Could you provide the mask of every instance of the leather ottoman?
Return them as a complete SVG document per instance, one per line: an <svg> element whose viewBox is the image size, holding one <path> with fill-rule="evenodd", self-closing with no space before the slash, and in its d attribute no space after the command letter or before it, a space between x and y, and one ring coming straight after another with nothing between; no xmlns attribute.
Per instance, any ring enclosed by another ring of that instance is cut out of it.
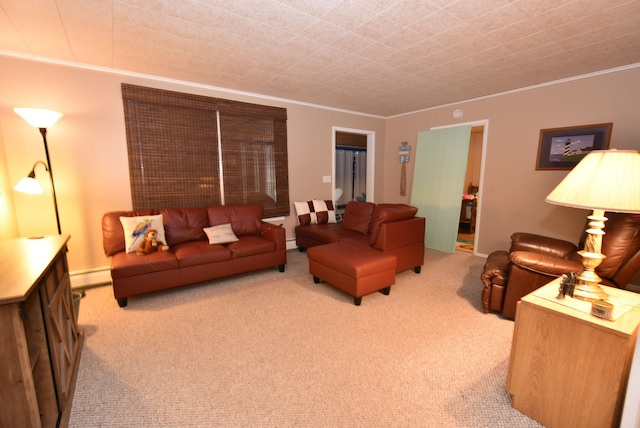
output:
<svg viewBox="0 0 640 428"><path fill-rule="evenodd" d="M311 247L306 250L309 262L309 271L313 276L314 282L318 283L322 280L354 297L354 304L359 306L363 295L378 291L388 296L391 287L395 282L396 265L397 261L395 256L385 254L368 246L354 241L345 240L339 242Z"/></svg>

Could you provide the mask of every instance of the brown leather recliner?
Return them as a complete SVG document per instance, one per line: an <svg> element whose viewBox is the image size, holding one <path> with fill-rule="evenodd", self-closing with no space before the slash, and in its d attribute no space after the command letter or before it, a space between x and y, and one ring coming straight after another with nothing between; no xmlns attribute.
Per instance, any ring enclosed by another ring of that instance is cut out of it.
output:
<svg viewBox="0 0 640 428"><path fill-rule="evenodd" d="M562 240L528 233L517 232L511 236L512 243L509 251L495 251L489 255L481 277L484 287L482 294L483 309L487 312L501 312L505 318L514 319L517 302L524 296L563 274L578 272L583 269L578 249L582 248L586 234L584 232L578 245ZM604 285L625 289L629 282L640 269L640 214L605 213L608 220L605 225L601 251L606 257L596 269L596 273L600 276Z"/></svg>

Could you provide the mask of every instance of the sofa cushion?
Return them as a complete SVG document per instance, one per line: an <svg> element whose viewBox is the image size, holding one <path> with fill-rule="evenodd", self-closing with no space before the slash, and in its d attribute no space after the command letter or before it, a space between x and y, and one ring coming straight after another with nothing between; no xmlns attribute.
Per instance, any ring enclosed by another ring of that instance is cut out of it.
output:
<svg viewBox="0 0 640 428"><path fill-rule="evenodd" d="M112 278L116 279L148 274L156 272L177 269L179 265L175 255L172 251L168 251L154 252L144 256L140 256L135 253L121 251L113 255L111 262L111 274Z"/></svg>
<svg viewBox="0 0 640 428"><path fill-rule="evenodd" d="M260 226L264 211L263 205L255 204L250 205L234 205L228 206L231 218L231 223L233 231L238 236L253 235L257 236L260 232Z"/></svg>
<svg viewBox="0 0 640 428"><path fill-rule="evenodd" d="M237 241L224 246L229 250L230 250L234 259L251 256L259 254L270 253L276 251L276 243L263 237L244 235Z"/></svg>
<svg viewBox="0 0 640 428"><path fill-rule="evenodd" d="M224 244L237 241L238 239L233 231L230 223L204 228L204 231L208 238L209 244Z"/></svg>
<svg viewBox="0 0 640 428"><path fill-rule="evenodd" d="M196 241L184 242L173 247L172 250L175 254L181 268L193 266L227 261L231 259L231 253L224 245L212 245L203 240Z"/></svg>
<svg viewBox="0 0 640 428"><path fill-rule="evenodd" d="M167 244L171 246L189 241L206 240L206 235L203 229L208 226L207 208L168 208L161 211L164 217L165 232L167 239Z"/></svg>
<svg viewBox="0 0 640 428"><path fill-rule="evenodd" d="M103 244L103 248L106 256L111 256L119 252L125 251L125 247L124 230L119 217L125 216L130 217L148 215L154 215L160 213L156 210L129 210L127 211L113 211L104 214L102 220Z"/></svg>
<svg viewBox="0 0 640 428"><path fill-rule="evenodd" d="M375 204L370 202L363 202L351 201L346 205L342 226L344 229L356 231L364 234L368 234Z"/></svg>
<svg viewBox="0 0 640 428"><path fill-rule="evenodd" d="M207 211L209 226L215 226L223 224L230 223L233 231L236 236L253 235L258 235L260 231L260 226L264 211L263 205L259 204L248 204L244 205L237 205L215 206L209 207Z"/></svg>
<svg viewBox="0 0 640 428"><path fill-rule="evenodd" d="M336 224L316 225L312 225L296 226L294 230L297 239L306 238L323 243L328 243L337 242L346 239L352 239L357 240L367 245L368 243L368 236L356 231L345 229L342 227L342 223L334 223Z"/></svg>
<svg viewBox="0 0 640 428"><path fill-rule="evenodd" d="M382 203L377 205L373 211L370 229L371 234L369 243L372 245L376 242L381 227L383 223L405 220L413 218L417 214L418 208L404 204L388 204Z"/></svg>
<svg viewBox="0 0 640 428"><path fill-rule="evenodd" d="M125 216L121 216L119 219L122 225L126 252L136 252L146 237L146 231L154 228L157 232L157 240L166 244L165 231L163 224L163 216L159 213L158 215L136 216L131 217Z"/></svg>

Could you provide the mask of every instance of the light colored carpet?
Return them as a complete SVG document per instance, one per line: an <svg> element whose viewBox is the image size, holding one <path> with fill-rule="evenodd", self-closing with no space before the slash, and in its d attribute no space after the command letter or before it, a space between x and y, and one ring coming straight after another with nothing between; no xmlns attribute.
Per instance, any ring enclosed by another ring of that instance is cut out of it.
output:
<svg viewBox="0 0 640 428"><path fill-rule="evenodd" d="M479 279L484 259L467 252L447 254L428 249L421 275L410 271L399 274L389 296L377 293L363 297L361 307L354 306L352 298L324 283L315 284L309 274L306 254L290 250L285 273L272 269L130 299L128 308L118 308L110 286L89 289L81 302L79 321L86 334L71 416L70 427L514 427L537 427L541 426L512 408L505 384L514 322L481 311L480 302L481 283Z"/></svg>

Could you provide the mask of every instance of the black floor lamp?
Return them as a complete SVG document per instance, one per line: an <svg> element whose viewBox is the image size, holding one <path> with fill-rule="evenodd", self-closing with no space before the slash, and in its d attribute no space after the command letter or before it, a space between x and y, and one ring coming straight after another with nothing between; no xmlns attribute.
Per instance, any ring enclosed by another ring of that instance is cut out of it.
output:
<svg viewBox="0 0 640 428"><path fill-rule="evenodd" d="M42 161L36 161L33 166L27 177L23 178L14 188L16 191L33 194L36 193L40 194L44 192L35 178L35 169L38 164L42 164L49 174L51 183L58 234L61 234L61 229L55 188L48 147L46 136L47 129L54 125L63 115L62 113L50 110L27 108L14 108L14 112L18 114L30 124L39 130L42 136L46 155L46 164Z"/></svg>

